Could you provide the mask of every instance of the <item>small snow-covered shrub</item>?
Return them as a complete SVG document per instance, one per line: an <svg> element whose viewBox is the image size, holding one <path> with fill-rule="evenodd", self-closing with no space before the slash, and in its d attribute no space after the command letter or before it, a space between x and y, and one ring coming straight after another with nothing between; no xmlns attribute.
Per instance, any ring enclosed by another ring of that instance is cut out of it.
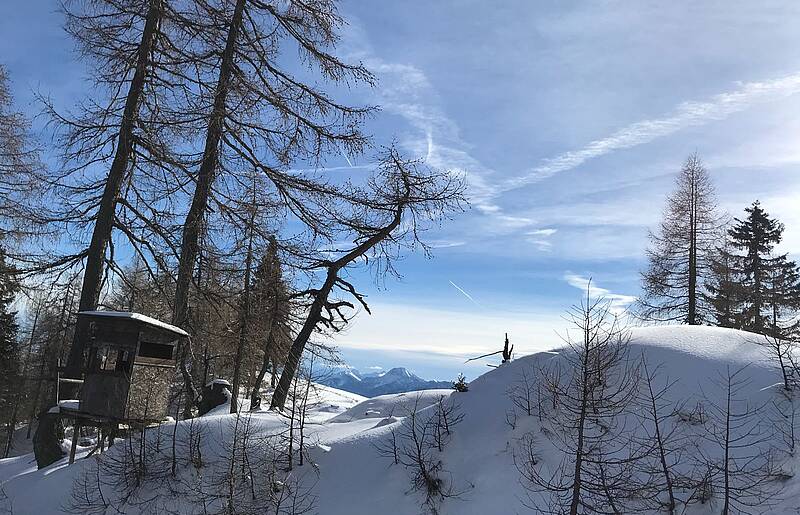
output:
<svg viewBox="0 0 800 515"><path fill-rule="evenodd" d="M463 373L460 373L457 378L453 383L453 389L459 392L467 392L469 389L468 383Z"/></svg>
<svg viewBox="0 0 800 515"><path fill-rule="evenodd" d="M683 408L676 410L676 415L680 421L693 426L699 426L705 423L707 418L704 408L702 403L698 402L696 406L691 410Z"/></svg>
<svg viewBox="0 0 800 515"><path fill-rule="evenodd" d="M404 422L391 432L386 441L374 446L380 455L407 469L410 475L411 491L423 492L425 497L423 504L432 513L438 513L438 505L444 499L457 496L452 487L452 479L446 479L450 474L443 466L440 456L452 433L453 427L463 419L458 406L449 397L441 396L438 400L434 410L427 410L420 407L420 396L417 396L413 404L405 408Z"/></svg>

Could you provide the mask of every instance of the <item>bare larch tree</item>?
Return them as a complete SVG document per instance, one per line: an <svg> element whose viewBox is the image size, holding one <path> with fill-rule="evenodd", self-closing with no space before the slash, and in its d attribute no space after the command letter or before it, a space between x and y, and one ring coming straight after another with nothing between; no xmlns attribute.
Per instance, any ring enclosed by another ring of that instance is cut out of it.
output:
<svg viewBox="0 0 800 515"><path fill-rule="evenodd" d="M79 310L96 310L106 278L110 272L120 272L114 257L114 230L118 232L147 267L153 262L166 269L165 255L171 252L170 237L162 221L171 212L170 203L180 187L176 170L183 168L169 149L180 126L175 101L186 94L186 81L182 79L183 45L173 22L178 17L167 0L68 0L63 3L67 31L77 43L81 54L92 70L95 86L92 98L78 105L76 114L58 112L46 97L42 99L55 126L63 154L63 167L54 173L49 183L61 200L54 208L44 210L37 221L59 227L78 239L70 242L77 251L69 255L43 256L41 268L70 268L85 260ZM75 378L81 372L85 326L77 327L64 374ZM88 245L80 238L88 230L91 234Z"/></svg>
<svg viewBox="0 0 800 515"><path fill-rule="evenodd" d="M7 245L12 237L29 235L35 227L30 224L31 206L31 198L42 194L43 170L37 150L34 146L30 134L30 122L23 114L15 110L10 80L6 68L0 63L0 241Z"/></svg>
<svg viewBox="0 0 800 515"><path fill-rule="evenodd" d="M353 247L338 253L338 257L322 259L314 253L306 257L306 269L325 275L322 284L299 293L310 299L305 318L294 340L271 403L272 408L283 409L291 382L296 372L309 338L321 327L336 331L349 320L343 309L354 309L354 303L331 296L338 291L351 296L369 313L369 308L364 298L343 275L345 270L363 262L371 265L378 276L394 272L393 261L401 247L418 245L428 249L419 238L427 223L443 219L463 204L464 181L448 172L432 170L419 161L403 159L395 148L387 148L379 158L378 171L365 188L353 189L348 195L349 199L359 199L355 202L346 202L343 212L330 211L330 218L341 239L348 238L355 243Z"/></svg>
<svg viewBox="0 0 800 515"><path fill-rule="evenodd" d="M177 326L186 326L189 313L189 293L203 231L209 224L209 206L214 202L215 186L226 177L235 177L244 170L255 170L269 178L270 187L267 191L281 200L284 208L316 232L324 231L325 223L310 206L318 194L331 192L324 182L292 172L289 166L301 161L316 165L326 152L355 154L361 152L368 139L359 130L360 121L373 110L369 107L353 107L337 103L319 87L305 83L281 66L281 56L293 46L300 50L301 59L332 83L373 83L373 77L363 66L347 64L328 51L338 42L338 29L343 23L333 1L308 2L294 1L274 4L253 0L220 1L201 0L194 3L190 17L195 51L193 64L198 73L195 82L198 93L192 108L198 115L198 131L205 137L197 171L191 177L194 188L182 229L173 321ZM194 392L186 366L192 350L185 345L180 355L187 391Z"/></svg>
<svg viewBox="0 0 800 515"><path fill-rule="evenodd" d="M692 154L686 161L677 177L675 191L668 196L662 220L657 231L649 233L650 245L647 251L648 263L647 269L642 273L643 285L643 294L639 301L641 314L645 319L655 321L672 321L695 325L703 323L703 313L700 305L702 280L705 276L709 258L720 231L720 219L716 212L716 203L713 185L710 176L697 154Z"/></svg>
<svg viewBox="0 0 800 515"><path fill-rule="evenodd" d="M540 378L554 406L545 420L552 428L547 434L565 455L558 465L545 467L534 459L536 453L526 452L515 460L534 504L538 507L540 499L550 510L545 513L625 513L637 487L634 482L633 465L640 456L639 449L633 448L629 425L626 420L631 414L638 381L637 369L628 358L628 333L621 321L611 311L610 303L600 298L591 299L588 287L586 299L569 311L568 319L580 334L573 338L569 333L565 339L568 347L542 371Z"/></svg>

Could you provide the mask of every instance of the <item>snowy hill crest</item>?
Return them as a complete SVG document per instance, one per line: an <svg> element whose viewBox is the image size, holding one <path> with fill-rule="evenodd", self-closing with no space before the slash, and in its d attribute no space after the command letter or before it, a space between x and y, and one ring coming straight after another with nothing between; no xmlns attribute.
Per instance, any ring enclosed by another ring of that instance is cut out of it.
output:
<svg viewBox="0 0 800 515"><path fill-rule="evenodd" d="M569 351L559 349L516 359L473 380L467 393L456 393L452 389L385 395L344 406L341 400L324 400L337 392L330 388L320 391L306 435L307 466L294 463L293 479L310 487L316 502L310 513L329 515L364 515L383 512L389 505L395 513L414 514L430 512L424 491L414 487L415 469L391 458L392 442L400 449L413 428L430 443L425 450L444 490L459 495L434 499L435 510L442 515L549 512L548 496L534 490L521 472L527 455L534 457L537 472L546 475L567 458L566 434L555 434L556 425L549 421L550 403L541 410L534 394L529 412L509 394L522 388L526 377L535 395L541 368L565 363ZM666 326L634 329L627 353L633 359L645 355L654 385L662 411L663 435L681 435L681 439L668 438L667 464L674 468L674 488L680 512L695 515L715 515L722 512L723 470L720 464L719 429L719 407L724 406L725 392L719 380L730 371L737 373L733 398L738 406L763 406L765 410L747 421L747 427L758 427L752 446L734 450L741 457L756 450L756 456L770 456L770 475L752 475L753 483L745 483L741 471L731 472L732 484L745 489L759 480L773 496L747 498L739 492L737 498L757 504L747 507L748 512L787 515L800 509L800 482L793 477L797 459L785 452L787 431L778 431L780 423L772 409L787 399L781 390L780 373L758 335L726 329ZM55 513L69 497L75 479L96 460L83 458L70 467L61 462L39 472L24 456L0 461L0 482L17 515ZM228 414L199 418L193 424L203 440L201 477L212 478L231 470L227 457L237 417ZM285 430L287 419L267 411L254 413L244 427L253 435ZM629 420L633 444L637 449L653 440L645 406ZM149 483L139 499L151 499L160 491L175 509L185 507L159 490L163 481L171 481L169 473ZM446 429L436 423L442 411L453 407L464 419ZM163 456L169 457L171 426L166 424L161 433ZM647 507L642 513L663 513L664 492L652 498L663 508ZM142 513L142 506L133 503L118 506L122 513ZM650 473L648 468L614 468L632 476ZM189 430L190 423L181 421L178 435ZM187 481L193 464L181 464ZM730 514L745 512L744 504L729 509ZM646 482L640 491L651 492L653 482ZM399 370L383 376L401 377L407 374ZM440 433L450 432L437 449ZM745 426L733 427L739 438ZM116 453L128 448L119 444ZM741 460L739 469L750 465Z"/></svg>

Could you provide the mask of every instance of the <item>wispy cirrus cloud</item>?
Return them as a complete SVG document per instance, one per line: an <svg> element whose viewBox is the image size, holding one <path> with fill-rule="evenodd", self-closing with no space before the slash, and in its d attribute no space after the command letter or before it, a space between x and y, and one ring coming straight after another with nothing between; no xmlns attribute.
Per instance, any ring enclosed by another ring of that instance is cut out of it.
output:
<svg viewBox="0 0 800 515"><path fill-rule="evenodd" d="M690 101L681 103L670 113L664 117L639 121L621 129L607 137L595 140L580 149L564 153L547 159L521 176L509 180L500 188L504 191L515 189L550 177L561 172L573 169L588 161L614 152L645 144L687 128L726 118L732 114L742 111L754 104L786 97L800 92L800 72L779 78L763 81L740 83L738 89L717 94L706 101Z"/></svg>
<svg viewBox="0 0 800 515"><path fill-rule="evenodd" d="M493 215L500 214L501 209L494 201L497 193L496 186L488 179L494 172L483 165L466 150L467 145L461 140L457 124L441 110L438 94L423 71L413 65L387 62L377 56L371 55L364 59L365 64L380 78L378 92L378 102L384 111L401 117L418 132L405 139L402 143L417 155L424 155L426 163L437 168L445 168L464 175L469 186L471 203L482 213Z"/></svg>
<svg viewBox="0 0 800 515"><path fill-rule="evenodd" d="M551 228L546 228L544 229L539 229L527 232L528 241L536 246L540 250L548 252L552 249L552 242L549 238L557 232L557 229Z"/></svg>
<svg viewBox="0 0 800 515"><path fill-rule="evenodd" d="M614 293L607 289L598 286L591 278L570 272L566 272L562 278L570 285L586 293L588 290L588 294L591 299L603 299L609 302L613 312L624 312L629 306L638 299L634 296Z"/></svg>

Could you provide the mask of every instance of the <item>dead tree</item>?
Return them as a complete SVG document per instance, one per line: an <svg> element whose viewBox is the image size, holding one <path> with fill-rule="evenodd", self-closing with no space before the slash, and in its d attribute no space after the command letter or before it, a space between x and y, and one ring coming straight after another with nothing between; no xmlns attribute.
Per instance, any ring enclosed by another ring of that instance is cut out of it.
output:
<svg viewBox="0 0 800 515"><path fill-rule="evenodd" d="M452 397L441 395L436 403L435 438L438 451L443 451L451 436L453 427L463 421L464 415L461 411L459 405L454 401Z"/></svg>
<svg viewBox="0 0 800 515"><path fill-rule="evenodd" d="M675 191L669 195L658 231L650 233L650 245L647 251L648 267L642 272L643 294L639 302L640 313L646 320L663 321L672 321L694 325L701 324L703 320L702 297L702 282L707 273L710 258L721 231L722 222L716 212L714 188L709 175L697 154L692 154L687 159L677 176Z"/></svg>
<svg viewBox="0 0 800 515"><path fill-rule="evenodd" d="M783 395L772 401L770 408L770 419L776 434L784 444L780 449L776 449L776 455L784 454L786 461L793 460L797 452L798 440L799 435L797 434L798 412L796 401L792 396ZM791 473L781 473L785 475L794 475ZM783 463L776 463L780 467Z"/></svg>
<svg viewBox="0 0 800 515"><path fill-rule="evenodd" d="M772 441L773 435L763 421L765 405L754 405L747 399L751 384L745 375L746 367L731 371L729 366L726 372L717 379L718 390L722 395L722 400L706 399L708 410L708 420L703 426L703 440L710 445L710 451L700 446L696 457L700 460L700 464L709 470L714 492L719 492L718 497L722 504L721 513L727 515L734 513L748 513L755 508L763 509L772 505L779 487L773 460L774 449Z"/></svg>
<svg viewBox="0 0 800 515"><path fill-rule="evenodd" d="M773 336L765 335L766 345L770 352L770 356L777 364L780 368L784 390L787 392L793 391L797 385L798 365L796 356L797 350L797 344L792 339Z"/></svg>
<svg viewBox="0 0 800 515"><path fill-rule="evenodd" d="M420 396L416 395L413 403L405 407L403 415L404 419L388 436L388 440L373 445L380 456L390 458L394 464L402 465L410 472L411 490L423 492L425 497L423 505L433 513L437 513L439 503L445 499L458 496L448 472L445 469L440 456L453 429L463 418L456 404L449 398L441 397L433 407L426 409L420 408Z"/></svg>
<svg viewBox="0 0 800 515"><path fill-rule="evenodd" d="M538 401L537 390L539 383L534 375L528 369L523 368L517 379L512 384L507 393L516 409L519 409L524 415L531 416Z"/></svg>
<svg viewBox="0 0 800 515"><path fill-rule="evenodd" d="M394 272L393 263L394 254L403 245L418 245L427 248L419 238L425 223L440 219L459 207L462 203L463 181L449 173L430 170L419 162L404 160L394 148L388 148L381 158L378 173L365 190L355 190L348 196L359 201L345 206L345 213L331 212L331 218L339 227L340 233L351 237L357 244L334 259L312 258L307 266L309 271L319 271L325 274L323 284L318 288L311 288L299 293L310 299L305 319L294 340L271 403L271 408L283 409L291 383L310 337L321 326L336 332L348 319L343 310L355 308L351 301L330 299L331 295L337 290L350 295L369 313L369 308L364 298L353 285L341 276L343 271L361 262L371 263L379 276Z"/></svg>
<svg viewBox="0 0 800 515"><path fill-rule="evenodd" d="M324 231L325 224L307 204L313 204L314 197L334 190L321 181L295 174L287 169L296 159L314 163L327 151L359 153L368 141L358 128L361 120L373 110L368 107L353 107L335 102L322 89L303 82L281 67L281 55L295 45L311 67L316 68L325 79L334 82L373 82L372 76L363 66L347 64L328 52L338 41L337 31L342 22L332 2L310 3L293 1L275 5L253 0L229 2L195 1L189 20L198 46L192 59L198 74L196 81L199 93L194 103L201 114L198 128L204 135L204 145L196 173L191 176L194 186L188 212L182 224L182 230L173 323L184 327L189 315L189 292L203 230L220 181L237 178L238 170L255 170L266 177L270 185L268 192L279 201L284 211L298 218L315 232ZM188 348L183 351L182 361L186 363L190 355ZM187 389L191 389L189 374L184 374Z"/></svg>
<svg viewBox="0 0 800 515"><path fill-rule="evenodd" d="M505 335L504 346L502 354L503 358L503 363L509 362L511 360L513 352L513 344L509 349L509 341L507 333Z"/></svg>
<svg viewBox="0 0 800 515"><path fill-rule="evenodd" d="M633 446L629 426L626 422L630 417L638 380L636 369L629 360L627 351L628 333L618 318L611 313L609 301L591 298L588 289L586 299L570 310L568 318L580 334L574 338L568 333L565 339L567 346L544 370L540 378L555 407L547 416L547 435L564 454L560 463L555 465L531 461L534 452L525 452L515 460L533 502L542 501L549 507L549 513L568 513L575 515L588 511L614 513L625 511L636 490L633 471L634 463L643 456L642 450Z"/></svg>
<svg viewBox="0 0 800 515"><path fill-rule="evenodd" d="M471 358L467 359L464 363L481 359L499 354L502 354L502 364L510 361L512 357L513 351L513 344L509 349L509 340L506 332L505 336L503 349L493 352ZM488 366L494 366L493 364Z"/></svg>
<svg viewBox="0 0 800 515"><path fill-rule="evenodd" d="M182 78L183 48L174 29L175 14L168 0L98 0L70 0L63 3L67 31L78 44L81 54L93 70L96 95L80 106L76 115L59 113L46 97L42 99L56 128L63 155L63 167L52 174L48 182L61 202L45 207L33 221L70 234L79 234L88 226L91 230L90 242L75 241L59 248L76 248L75 252L56 255L48 253L38 257L33 270L62 270L77 266L85 259L78 310L96 310L103 286L111 273L121 273L116 263L112 234L115 230L148 267L168 268L165 257L170 251L172 238L163 221L171 210L170 201L182 186L175 173L183 166L170 149L182 119L173 106L187 82ZM83 360L86 326L81 323L77 328L67 361L65 376L78 377Z"/></svg>
<svg viewBox="0 0 800 515"><path fill-rule="evenodd" d="M683 444L677 433L678 426L672 421L675 416L675 408L667 396L672 383L667 379L659 381L659 366L650 370L643 352L641 360L644 376L644 386L638 404L643 408L640 412L641 424L645 432L644 439L641 445L651 451L641 462L645 474L650 477L648 484L650 490L654 491L655 508L674 514L677 507L676 488L676 468L681 459Z"/></svg>
<svg viewBox="0 0 800 515"><path fill-rule="evenodd" d="M215 472L209 479L192 486L193 493L187 492L187 497L193 498L193 503L199 512L223 515L258 513L280 515L298 515L313 511L314 499L309 488L302 483L302 478L287 470L285 461L286 451L282 435L271 432L267 434L261 433L252 416L246 413L237 413L229 423L220 452L213 461Z"/></svg>

